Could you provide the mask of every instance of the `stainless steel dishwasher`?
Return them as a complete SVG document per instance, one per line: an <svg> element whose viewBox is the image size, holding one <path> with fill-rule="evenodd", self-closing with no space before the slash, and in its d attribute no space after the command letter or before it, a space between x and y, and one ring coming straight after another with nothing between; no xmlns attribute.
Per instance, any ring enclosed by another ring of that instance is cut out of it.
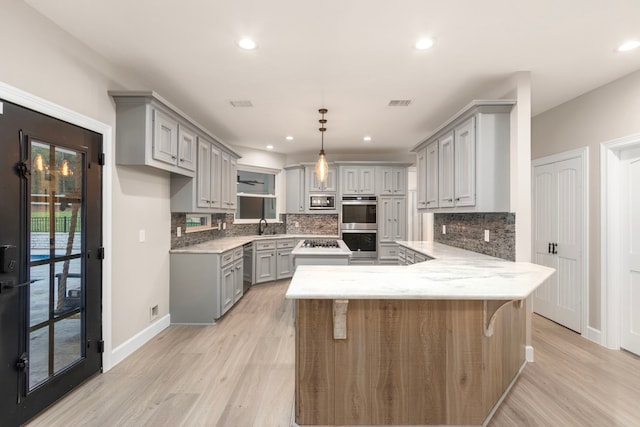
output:
<svg viewBox="0 0 640 427"><path fill-rule="evenodd" d="M253 281L253 243L248 243L243 246L243 292L246 293L252 285Z"/></svg>

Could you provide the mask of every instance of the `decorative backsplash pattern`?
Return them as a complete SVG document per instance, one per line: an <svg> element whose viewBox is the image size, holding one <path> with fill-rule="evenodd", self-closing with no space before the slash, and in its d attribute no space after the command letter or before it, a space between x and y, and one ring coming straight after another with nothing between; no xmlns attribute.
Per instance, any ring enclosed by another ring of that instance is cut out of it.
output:
<svg viewBox="0 0 640 427"><path fill-rule="evenodd" d="M219 220L226 224L226 229L220 230L209 230L190 233L185 233L186 225L186 213L171 213L171 248L175 249L225 237L258 235L258 224L233 224L234 214L211 214L213 225ZM264 234L305 234L338 235L338 215L314 215L282 214L280 218L282 222L278 223L269 223ZM179 238L176 233L177 226L182 228L182 234Z"/></svg>
<svg viewBox="0 0 640 427"><path fill-rule="evenodd" d="M435 213L434 218L434 241L511 261L515 261L515 213L503 212L496 213L453 213L449 214ZM490 236L489 242L484 242L484 230L489 230ZM446 234L442 233L442 225L446 225Z"/></svg>

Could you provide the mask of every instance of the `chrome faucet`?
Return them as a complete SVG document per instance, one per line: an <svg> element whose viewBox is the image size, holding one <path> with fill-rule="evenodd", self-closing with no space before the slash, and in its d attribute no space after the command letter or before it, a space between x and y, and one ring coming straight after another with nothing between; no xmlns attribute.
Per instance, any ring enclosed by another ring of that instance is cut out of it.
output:
<svg viewBox="0 0 640 427"><path fill-rule="evenodd" d="M258 235L262 235L267 227L268 227L268 224L265 218L263 218L259 221L258 230ZM264 227L263 229L262 225L264 221Z"/></svg>

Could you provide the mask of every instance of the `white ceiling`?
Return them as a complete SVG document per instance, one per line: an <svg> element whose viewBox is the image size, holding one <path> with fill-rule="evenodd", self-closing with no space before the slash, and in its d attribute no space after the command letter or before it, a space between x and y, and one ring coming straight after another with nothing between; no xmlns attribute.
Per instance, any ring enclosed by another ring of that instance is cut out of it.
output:
<svg viewBox="0 0 640 427"><path fill-rule="evenodd" d="M26 0L30 5L114 63L138 75L147 88L158 92L229 144L263 149L270 143L276 152L291 153L319 150L318 107L328 108L325 146L330 161L331 153L352 153L406 151L435 130L444 121L473 99L505 96L499 89L507 78L517 71L531 71L534 115L640 68L640 50L620 54L614 49L626 39L640 39L640 0L327 0L323 1L295 0ZM437 41L431 50L417 51L412 47L416 40L427 35ZM235 43L242 37L252 37L258 44L256 51L242 51ZM412 99L410 107L388 107L389 100ZM251 100L252 108L234 108L229 103L234 100ZM362 142L365 135L373 137L371 143ZM284 140L288 134L296 138L291 142Z"/></svg>

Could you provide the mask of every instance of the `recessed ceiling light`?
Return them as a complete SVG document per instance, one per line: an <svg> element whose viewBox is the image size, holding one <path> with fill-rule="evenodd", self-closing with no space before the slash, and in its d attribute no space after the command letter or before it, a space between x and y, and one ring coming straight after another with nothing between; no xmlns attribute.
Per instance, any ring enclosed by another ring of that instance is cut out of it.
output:
<svg viewBox="0 0 640 427"><path fill-rule="evenodd" d="M426 50L432 47L434 43L433 39L429 38L422 38L415 43L415 48L418 50Z"/></svg>
<svg viewBox="0 0 640 427"><path fill-rule="evenodd" d="M640 41L636 40L630 40L620 45L617 49L618 52L624 52L632 50L636 48L640 47Z"/></svg>
<svg viewBox="0 0 640 427"><path fill-rule="evenodd" d="M373 139L369 136L366 136L362 139L366 142L369 142Z"/></svg>
<svg viewBox="0 0 640 427"><path fill-rule="evenodd" d="M294 137L292 136L286 136L286 140L290 141L294 140Z"/></svg>
<svg viewBox="0 0 640 427"><path fill-rule="evenodd" d="M268 145L265 147L269 150L271 150L275 147L272 145Z"/></svg>
<svg viewBox="0 0 640 427"><path fill-rule="evenodd" d="M257 44L252 40L248 38L245 38L238 41L238 45L243 49L248 50L252 50L256 48Z"/></svg>

